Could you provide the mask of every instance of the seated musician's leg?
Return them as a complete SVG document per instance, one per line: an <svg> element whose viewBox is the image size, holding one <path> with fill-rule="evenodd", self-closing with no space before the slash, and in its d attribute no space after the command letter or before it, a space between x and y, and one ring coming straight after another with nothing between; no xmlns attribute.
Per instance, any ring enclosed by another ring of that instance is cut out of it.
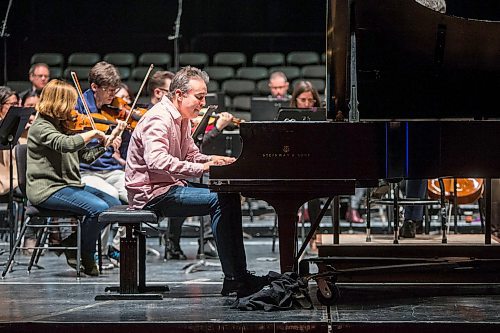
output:
<svg viewBox="0 0 500 333"><path fill-rule="evenodd" d="M82 264L86 274L95 276L99 274L94 258L96 244L101 228L97 220L99 214L103 211L113 206L120 204L119 200L110 196L103 192L88 186L84 188L74 187L68 186L54 193L39 206L48 209L69 211L81 216L85 216L85 220L82 224L81 246L82 258ZM76 255L74 250L66 250L65 253L70 266L76 265ZM76 233L74 233L62 242L62 246L76 246Z"/></svg>
<svg viewBox="0 0 500 333"><path fill-rule="evenodd" d="M211 192L204 184L191 184L187 187L173 186L168 192L153 199L143 209L151 209L161 216L200 216L211 214L212 228L216 242L221 264L225 277L222 293L224 296L235 291L240 297L257 291L267 284L267 279L252 275L247 271L245 251L243 243L241 208L238 194L219 194Z"/></svg>
<svg viewBox="0 0 500 333"><path fill-rule="evenodd" d="M423 229L423 219L424 205L408 205L404 207L404 220L403 225L400 230L400 236L406 238L414 238L416 233L422 233ZM406 180L406 198L424 199L426 198L427 188L427 180Z"/></svg>

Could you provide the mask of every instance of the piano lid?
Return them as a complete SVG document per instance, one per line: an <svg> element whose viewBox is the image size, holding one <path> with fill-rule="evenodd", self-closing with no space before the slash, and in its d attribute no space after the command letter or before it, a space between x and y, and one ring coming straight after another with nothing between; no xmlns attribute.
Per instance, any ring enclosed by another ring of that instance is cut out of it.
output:
<svg viewBox="0 0 500 333"><path fill-rule="evenodd" d="M334 96L336 110L340 110L347 118L350 95L350 36L353 31L356 36L357 89L360 119L485 118L500 117L500 109L494 97L499 93L500 81L500 22L461 18L439 13L425 7L412 0L330 0L327 35L327 50L328 80L330 84L330 96Z"/></svg>

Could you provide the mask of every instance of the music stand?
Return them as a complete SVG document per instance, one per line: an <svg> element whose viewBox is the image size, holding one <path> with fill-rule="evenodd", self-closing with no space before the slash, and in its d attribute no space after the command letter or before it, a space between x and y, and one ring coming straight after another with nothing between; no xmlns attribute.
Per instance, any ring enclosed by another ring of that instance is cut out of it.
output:
<svg viewBox="0 0 500 333"><path fill-rule="evenodd" d="M4 118L0 123L0 150L10 150L9 159L10 163L9 170L9 179L10 183L9 188L8 215L9 232L10 234L9 239L10 251L12 252L14 241L14 224L13 201L13 154L12 152L15 145L16 145L28 122L30 117L34 110L33 108L15 107L11 107Z"/></svg>
<svg viewBox="0 0 500 333"><path fill-rule="evenodd" d="M204 217L200 215L200 220L199 239L200 243L198 257L199 258L198 262L189 264L184 267L185 273L188 274L199 269L201 267L207 267L211 266L218 267L221 265L207 262L205 257L204 250ZM218 107L217 105L209 105L202 119L196 128L192 136L196 145L199 147L200 151L202 146L204 136L210 117L213 113ZM200 184L203 183L203 174L200 179Z"/></svg>

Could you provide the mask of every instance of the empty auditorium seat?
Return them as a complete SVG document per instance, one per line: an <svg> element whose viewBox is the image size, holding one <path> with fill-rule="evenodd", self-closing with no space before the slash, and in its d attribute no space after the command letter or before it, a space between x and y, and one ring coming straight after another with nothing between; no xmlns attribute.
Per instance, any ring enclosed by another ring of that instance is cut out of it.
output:
<svg viewBox="0 0 500 333"><path fill-rule="evenodd" d="M293 66L295 66L316 65L320 63L320 57L317 52L307 51L293 51L288 54L286 58L287 64Z"/></svg>
<svg viewBox="0 0 500 333"><path fill-rule="evenodd" d="M254 81L250 80L230 79L232 80L227 80L222 83L221 90L227 95L231 97L238 95L250 95L254 94L255 90L255 85Z"/></svg>
<svg viewBox="0 0 500 333"><path fill-rule="evenodd" d="M326 67L323 65L308 65L303 67L302 67L301 71L302 77L313 78L317 78L326 79Z"/></svg>
<svg viewBox="0 0 500 333"><path fill-rule="evenodd" d="M283 53L275 52L263 52L259 53L253 54L252 61L253 66L261 66L268 67L277 66L281 66L285 65L285 57Z"/></svg>
<svg viewBox="0 0 500 333"><path fill-rule="evenodd" d="M76 52L78 53L72 53L68 58L68 66L92 66L94 65L101 60L100 54L96 53Z"/></svg>
<svg viewBox="0 0 500 333"><path fill-rule="evenodd" d="M70 66L64 69L63 77L69 81L70 82L72 82L71 75L71 71L74 71L78 77L79 81L87 80L91 67L85 66Z"/></svg>
<svg viewBox="0 0 500 333"><path fill-rule="evenodd" d="M209 60L209 59L208 55L204 53L188 52L186 53L180 53L179 56L179 65L182 66L186 66L188 65L200 68L204 68L204 67L208 66Z"/></svg>
<svg viewBox="0 0 500 333"><path fill-rule="evenodd" d="M213 65L218 66L242 67L246 66L247 59L245 54L240 52L219 52L213 55Z"/></svg>
<svg viewBox="0 0 500 333"><path fill-rule="evenodd" d="M233 79L235 75L235 72L233 68L229 66L208 66L204 68L204 71L206 71L210 78L210 80L215 80L219 82L230 79Z"/></svg>
<svg viewBox="0 0 500 333"><path fill-rule="evenodd" d="M31 64L38 63L44 63L48 65L50 67L62 67L64 64L64 58L62 54L60 53L35 53L31 58Z"/></svg>
<svg viewBox="0 0 500 333"><path fill-rule="evenodd" d="M236 73L236 77L240 79L247 79L251 80L256 81L268 78L268 71L266 67L242 67L238 69Z"/></svg>
<svg viewBox="0 0 500 333"><path fill-rule="evenodd" d="M122 53L118 52L119 53L110 53L106 54L103 58L103 60L116 66L127 67L131 68L135 66L136 58L134 54L126 52Z"/></svg>
<svg viewBox="0 0 500 333"><path fill-rule="evenodd" d="M139 56L138 61L138 65L141 66L148 66L151 64L155 65L160 67L167 68L171 67L172 59L171 55L167 53L144 53Z"/></svg>

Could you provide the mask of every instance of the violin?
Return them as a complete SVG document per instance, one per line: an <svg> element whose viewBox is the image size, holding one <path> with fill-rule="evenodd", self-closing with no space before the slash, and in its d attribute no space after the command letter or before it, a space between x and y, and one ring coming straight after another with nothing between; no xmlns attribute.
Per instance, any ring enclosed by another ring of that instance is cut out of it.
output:
<svg viewBox="0 0 500 333"><path fill-rule="evenodd" d="M106 133L112 125L117 125L116 121L112 121L108 119L104 116L100 114L95 113L91 114L92 120L86 114L82 114L75 110L71 110L70 119L62 123L62 125L67 132L72 133L78 133L89 130L93 130L92 121L94 122L96 129Z"/></svg>
<svg viewBox="0 0 500 333"><path fill-rule="evenodd" d="M234 117L233 117L231 121L231 124L226 127L228 129L235 128L239 127L240 123L244 122L246 120ZM216 121L219 119L220 115L218 114L214 114L209 117L207 126L208 125L215 125ZM203 117L203 113L192 120L195 125L197 126L201 121Z"/></svg>
<svg viewBox="0 0 500 333"><path fill-rule="evenodd" d="M469 204L474 202L478 200L481 196L483 192L484 186L484 180L481 178L445 178L443 180L445 191L445 198L449 200L453 197L455 180L456 180L456 189L457 204ZM428 180L428 194L430 198L436 199L440 198L441 191L439 186L438 179Z"/></svg>
<svg viewBox="0 0 500 333"><path fill-rule="evenodd" d="M101 109L101 114L107 119L111 121L121 120L124 121L128 119L128 129L134 129L137 124L139 120L148 110L144 108L134 108L133 112L130 107L126 101L119 97L114 97L114 98L111 104L103 105ZM130 117L128 117L128 113L132 113Z"/></svg>

